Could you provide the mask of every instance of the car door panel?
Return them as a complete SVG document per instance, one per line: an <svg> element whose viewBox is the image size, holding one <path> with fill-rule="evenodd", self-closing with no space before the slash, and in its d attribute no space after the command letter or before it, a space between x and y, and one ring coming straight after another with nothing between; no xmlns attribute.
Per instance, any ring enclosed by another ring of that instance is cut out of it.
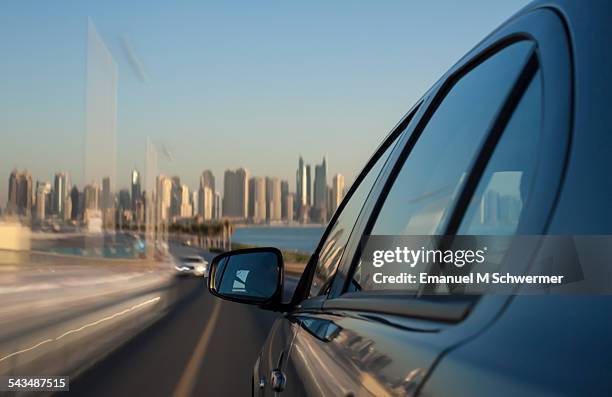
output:
<svg viewBox="0 0 612 397"><path fill-rule="evenodd" d="M301 328L296 335L290 359L292 365L301 376L301 391L296 395L321 396L374 396L413 395L423 376L436 358L436 350L426 343L414 340L401 329L360 318L342 315L314 314L299 315ZM427 338L427 333L416 333L412 335L418 339Z"/></svg>
<svg viewBox="0 0 612 397"><path fill-rule="evenodd" d="M293 380L299 378L292 373L287 374L286 363L295 336L299 326L293 317L289 316L283 316L275 321L263 346L254 369L253 378L253 395L262 397L267 396L274 396L276 391L272 390L271 377L272 371L279 370L286 376L290 375ZM289 386L287 395L293 395L291 384Z"/></svg>

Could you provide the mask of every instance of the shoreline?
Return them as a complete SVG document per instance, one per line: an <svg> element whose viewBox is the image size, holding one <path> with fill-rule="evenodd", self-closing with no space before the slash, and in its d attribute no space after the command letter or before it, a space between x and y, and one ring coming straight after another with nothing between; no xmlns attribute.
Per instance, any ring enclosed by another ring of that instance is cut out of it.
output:
<svg viewBox="0 0 612 397"><path fill-rule="evenodd" d="M325 228L327 224L316 224L312 223L306 224L302 224L298 223L294 224L286 224L282 223L280 224L238 224L232 225L235 229L244 228L284 228L282 227L289 228Z"/></svg>

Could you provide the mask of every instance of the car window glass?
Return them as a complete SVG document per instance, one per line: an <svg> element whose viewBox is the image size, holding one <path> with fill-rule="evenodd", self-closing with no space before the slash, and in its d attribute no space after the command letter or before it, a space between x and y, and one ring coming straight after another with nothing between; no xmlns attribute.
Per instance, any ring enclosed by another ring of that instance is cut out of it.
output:
<svg viewBox="0 0 612 397"><path fill-rule="evenodd" d="M371 235L440 235L451 210L450 205L458 193L481 144L522 69L534 45L527 41L514 44L500 51L477 66L460 79L450 90L435 112L403 165L388 194L371 231ZM349 289L354 290L390 289L394 288L417 291L419 284L373 284L371 266L362 266L359 262ZM421 270L402 267L399 271L416 272Z"/></svg>
<svg viewBox="0 0 612 397"><path fill-rule="evenodd" d="M403 166L386 199L371 233L377 235L429 235L441 233L440 227L447 215L448 206L458 191L472 161L491 124L517 78L532 47L532 42L521 42L510 46L494 55L475 68L457 82L444 99L428 123Z"/></svg>
<svg viewBox="0 0 612 397"><path fill-rule="evenodd" d="M541 124L541 77L539 71L533 79L507 126L483 174L459 228L458 234L477 235L513 235L517 229L522 211L529 196L532 186L533 174L537 158L539 135Z"/></svg>
<svg viewBox="0 0 612 397"><path fill-rule="evenodd" d="M539 71L529 85L505 129L486 167L461 223L458 234L465 235L514 235L521 219L522 211L530 195L537 161L540 140L542 101L541 75ZM483 286L476 283L455 285L437 284L433 290L437 293L481 294ZM477 272L497 272L504 256L494 255L492 251L484 264L473 263L465 265L463 271ZM457 268L450 266L442 269L443 273L450 274Z"/></svg>
<svg viewBox="0 0 612 397"><path fill-rule="evenodd" d="M318 255L318 261L310 288L309 297L325 294L330 286L336 269L341 258L353 227L364 203L375 181L396 143L397 137L395 140L378 159L356 189L334 224Z"/></svg>

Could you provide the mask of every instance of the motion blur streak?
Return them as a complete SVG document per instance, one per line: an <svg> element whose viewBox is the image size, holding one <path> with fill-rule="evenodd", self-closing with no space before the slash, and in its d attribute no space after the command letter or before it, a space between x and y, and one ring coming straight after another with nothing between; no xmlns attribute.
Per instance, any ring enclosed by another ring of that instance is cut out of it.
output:
<svg viewBox="0 0 612 397"><path fill-rule="evenodd" d="M71 334L79 332L91 327L93 327L102 323L113 319L139 309L150 304L157 303L161 298L159 296L148 300L132 306L131 307L98 320L84 325L78 328L73 329L69 330L58 336L54 338L50 338L42 341L29 348L17 351L10 354L1 358L0 357L0 362L5 360L16 355L31 351L47 343L57 341Z"/></svg>
<svg viewBox="0 0 612 397"><path fill-rule="evenodd" d="M221 301L219 300L215 300L213 311L202 335L191 357L183 374L180 379L173 395L173 397L184 397L191 396L193 393L196 377L200 371L199 370L207 349L210 340L214 331L220 311Z"/></svg>

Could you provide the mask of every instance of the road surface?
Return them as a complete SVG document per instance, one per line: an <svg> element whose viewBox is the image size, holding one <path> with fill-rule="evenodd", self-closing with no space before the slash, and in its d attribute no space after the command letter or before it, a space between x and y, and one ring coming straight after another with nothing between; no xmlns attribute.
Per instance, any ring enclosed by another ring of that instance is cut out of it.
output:
<svg viewBox="0 0 612 397"><path fill-rule="evenodd" d="M177 278L175 287L180 299L165 317L70 383L70 392L61 394L97 396L200 396L250 396L252 367L270 328L278 314L261 310L253 306L237 304L217 299L208 293L203 278ZM171 246L172 253L177 256L198 252L191 248ZM211 255L200 253L210 261Z"/></svg>

